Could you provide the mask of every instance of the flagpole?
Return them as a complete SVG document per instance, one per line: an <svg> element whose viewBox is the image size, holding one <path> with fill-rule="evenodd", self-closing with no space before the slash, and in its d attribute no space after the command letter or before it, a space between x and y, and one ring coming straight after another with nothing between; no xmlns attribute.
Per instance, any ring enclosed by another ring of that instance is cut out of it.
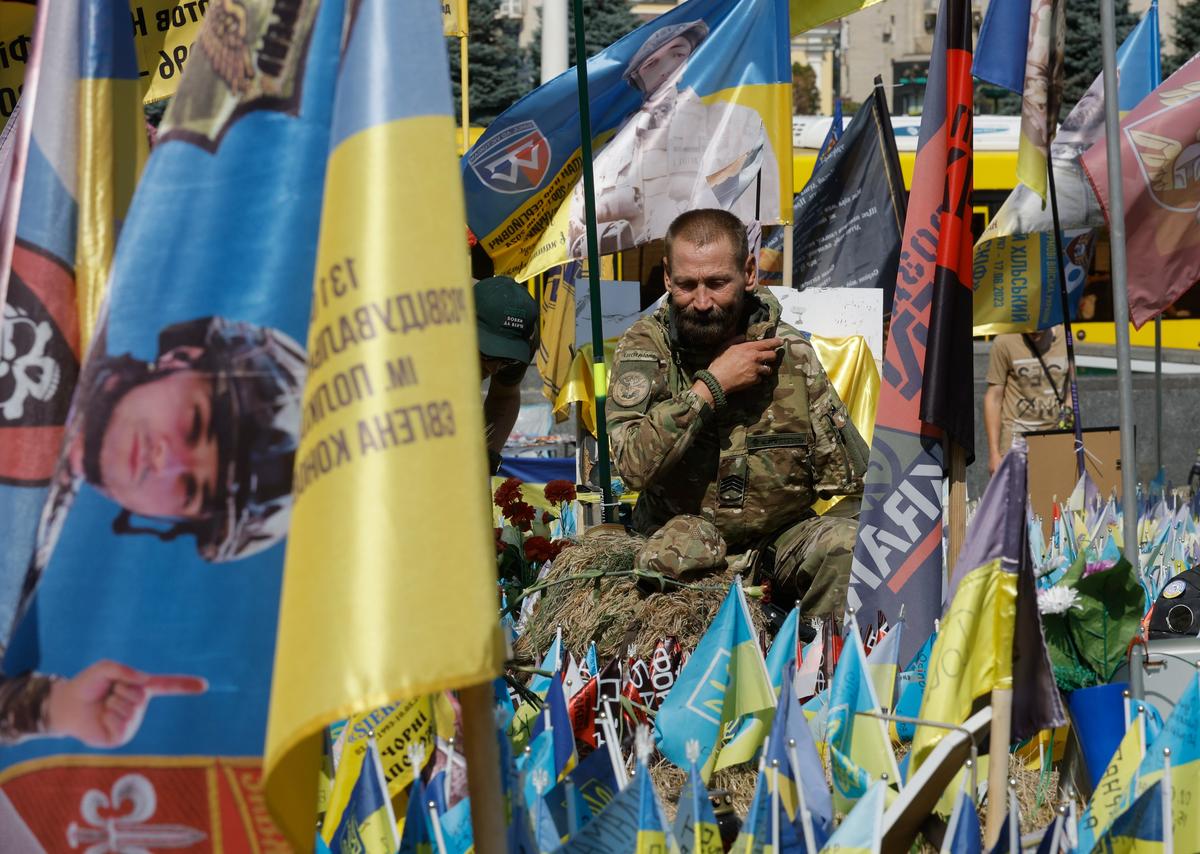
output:
<svg viewBox="0 0 1200 854"><path fill-rule="evenodd" d="M469 30L469 5L468 0L462 0L460 10L462 17L460 24L460 68L461 114L461 123L463 136L462 149L464 153L472 146L469 136L469 50L468 46Z"/></svg>
<svg viewBox="0 0 1200 854"><path fill-rule="evenodd" d="M1110 238L1112 290L1118 376L1122 498L1125 557L1135 569L1140 565L1137 532L1136 488L1137 470L1134 436L1133 397L1129 328L1130 319L1126 272L1125 217L1120 140L1118 86L1115 57L1116 49L1114 0L1100 0L1102 38L1103 88L1105 112L1105 140L1107 159L1109 232Z"/></svg>
<svg viewBox="0 0 1200 854"><path fill-rule="evenodd" d="M987 850L994 848L1006 823L1007 803L1006 792L1007 788L1013 690L996 688L991 693L992 719L989 735L989 746L988 801L986 819L985 845Z"/></svg>
<svg viewBox="0 0 1200 854"><path fill-rule="evenodd" d="M1047 156L1048 186L1052 215L1059 288L1059 294L1069 369L1068 370L1075 441L1075 452L1077 471L1077 477L1083 477L1085 470L1085 459L1076 372L1076 363L1065 272L1065 263L1052 156ZM1048 375L1048 379L1053 386L1053 381Z"/></svg>
<svg viewBox="0 0 1200 854"><path fill-rule="evenodd" d="M1154 344L1155 352L1154 356L1155 368L1155 422L1156 474L1163 468L1162 449L1163 408L1162 389L1162 319L1161 315L1154 317Z"/></svg>
<svg viewBox="0 0 1200 854"><path fill-rule="evenodd" d="M468 767L467 782L476 854L506 854L506 824L501 794L500 759L493 703L493 688L489 682L464 688L459 691L463 730L463 753Z"/></svg>
<svg viewBox="0 0 1200 854"><path fill-rule="evenodd" d="M600 256L597 236L592 143L584 29L583 0L573 0L575 35L575 52L581 132L582 163L588 260L589 291L592 313L593 379L598 465L602 493L601 522L614 522L614 512L605 411L607 383L600 284Z"/></svg>

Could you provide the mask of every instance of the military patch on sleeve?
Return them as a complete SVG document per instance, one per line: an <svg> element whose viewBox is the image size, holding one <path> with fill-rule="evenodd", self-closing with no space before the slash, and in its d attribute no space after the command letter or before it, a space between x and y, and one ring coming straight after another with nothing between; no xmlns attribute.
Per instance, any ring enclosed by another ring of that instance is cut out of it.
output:
<svg viewBox="0 0 1200 854"><path fill-rule="evenodd" d="M623 372L617 377L612 386L611 396L615 403L623 407L633 407L643 402L649 395L651 388L651 380L646 374L634 369L630 369Z"/></svg>

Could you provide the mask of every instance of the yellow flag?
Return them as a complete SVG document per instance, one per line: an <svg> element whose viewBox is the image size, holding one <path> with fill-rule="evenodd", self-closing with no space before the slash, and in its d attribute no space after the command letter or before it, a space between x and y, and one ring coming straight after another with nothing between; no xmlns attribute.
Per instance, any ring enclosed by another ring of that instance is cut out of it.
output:
<svg viewBox="0 0 1200 854"><path fill-rule="evenodd" d="M876 4L881 0L789 0L790 30L792 35L797 35L820 25Z"/></svg>
<svg viewBox="0 0 1200 854"><path fill-rule="evenodd" d="M504 650L498 622L495 553L490 522L477 349L445 47L436 5L363 0L355 5L337 84L308 344L309 362L279 623L265 758L265 795L281 827L297 847L311 844L321 727L339 717L414 696L486 682L498 675Z"/></svg>
<svg viewBox="0 0 1200 854"><path fill-rule="evenodd" d="M445 36L464 38L468 33L468 13L466 0L442 0L443 32Z"/></svg>

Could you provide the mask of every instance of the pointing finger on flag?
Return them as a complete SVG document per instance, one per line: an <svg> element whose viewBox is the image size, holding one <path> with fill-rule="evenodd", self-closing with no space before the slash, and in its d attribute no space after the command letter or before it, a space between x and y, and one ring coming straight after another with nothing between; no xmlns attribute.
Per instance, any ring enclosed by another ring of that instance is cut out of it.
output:
<svg viewBox="0 0 1200 854"><path fill-rule="evenodd" d="M208 688L207 680L201 677L189 675L155 675L149 677L145 685L148 692L153 696L193 695L205 693Z"/></svg>

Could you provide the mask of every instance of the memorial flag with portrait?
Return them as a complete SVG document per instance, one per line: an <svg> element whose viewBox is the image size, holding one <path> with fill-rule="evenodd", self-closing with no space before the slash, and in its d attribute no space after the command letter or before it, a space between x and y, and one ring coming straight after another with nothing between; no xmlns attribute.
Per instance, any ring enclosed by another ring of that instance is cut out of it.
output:
<svg viewBox="0 0 1200 854"><path fill-rule="evenodd" d="M688 0L612 44L587 61L598 239L602 255L626 249L663 237L675 216L694 208L723 208L746 222L779 223L791 221L791 73L786 0ZM497 118L461 160L468 222L498 273L525 280L550 267L587 256L577 72L572 68L527 95Z"/></svg>
<svg viewBox="0 0 1200 854"><path fill-rule="evenodd" d="M154 832L163 846L261 850L286 844L267 816L260 777L279 601L306 366L305 342L345 6L338 0L298 0L287 27L280 27L270 0L209 4L203 31L221 51L194 51L122 225L104 305L66 421L65 436L21 582L23 620L17 627L1 679L0 787L20 820L45 850L65 850L73 839L89 845L132 845L140 833ZM129 9L121 8L111 33L129 33ZM55 13L76 3L43 4ZM119 820L103 804L122 804ZM302 844L314 842L311 822Z"/></svg>

